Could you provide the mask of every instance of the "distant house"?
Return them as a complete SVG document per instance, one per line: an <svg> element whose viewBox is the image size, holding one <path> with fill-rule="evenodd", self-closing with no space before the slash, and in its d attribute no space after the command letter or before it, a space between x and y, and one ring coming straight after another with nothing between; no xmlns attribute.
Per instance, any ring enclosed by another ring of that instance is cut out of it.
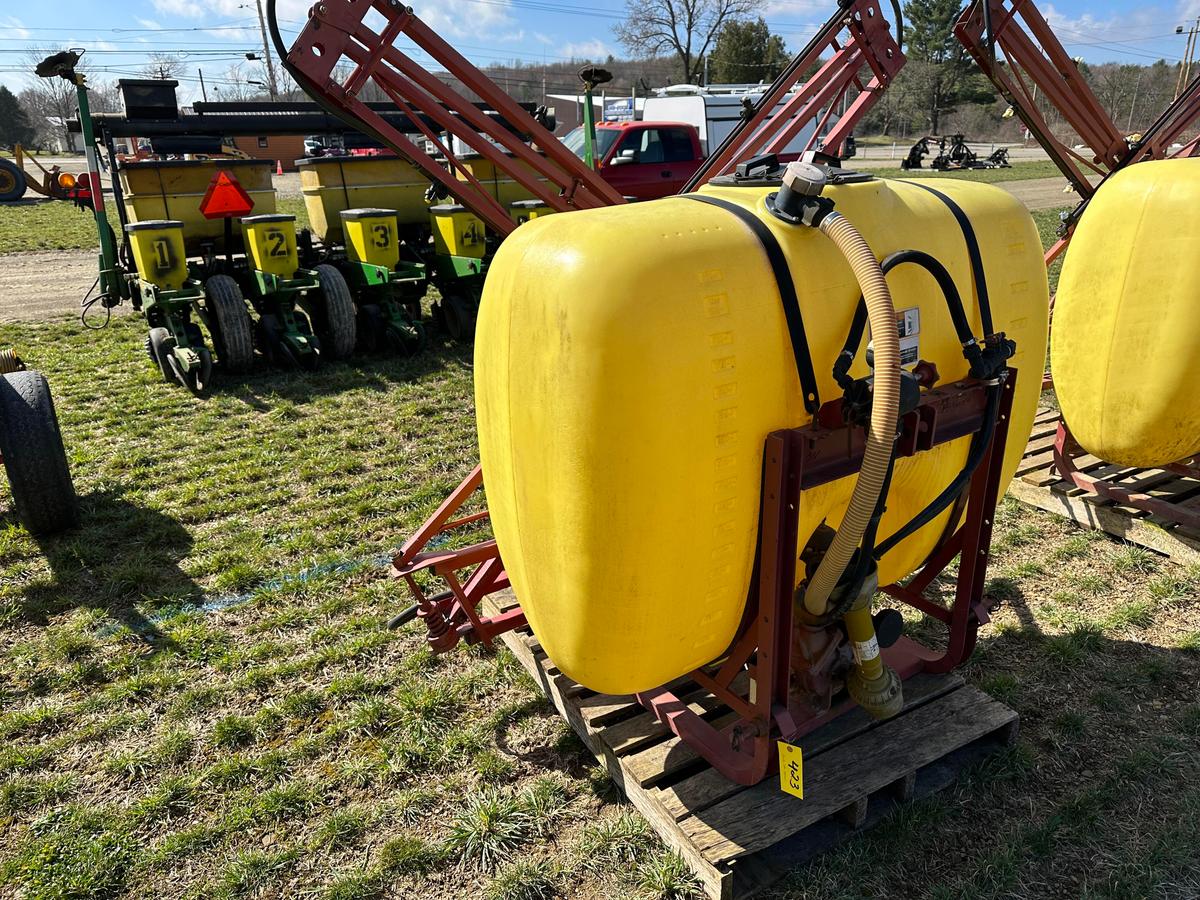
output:
<svg viewBox="0 0 1200 900"><path fill-rule="evenodd" d="M75 153L82 154L84 150L82 134L75 132L71 132L66 135L64 140L64 123L61 117L48 116L44 118L50 127L47 131L45 139L45 149L51 150L56 153Z"/></svg>
<svg viewBox="0 0 1200 900"><path fill-rule="evenodd" d="M266 135L264 136L237 136L233 138L234 146L252 158L282 162L283 171L297 171L296 160L304 158L304 135Z"/></svg>

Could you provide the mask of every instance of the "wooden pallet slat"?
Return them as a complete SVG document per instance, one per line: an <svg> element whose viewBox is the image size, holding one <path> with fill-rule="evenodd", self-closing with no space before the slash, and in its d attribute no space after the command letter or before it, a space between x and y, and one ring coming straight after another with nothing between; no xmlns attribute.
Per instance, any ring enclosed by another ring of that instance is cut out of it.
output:
<svg viewBox="0 0 1200 900"><path fill-rule="evenodd" d="M781 792L777 783L770 779L682 822L683 828L701 852L710 858L729 860L766 848L816 822L837 813L963 745L1009 724L1016 714L967 685L933 703L920 706L804 761L805 800Z"/></svg>
<svg viewBox="0 0 1200 900"><path fill-rule="evenodd" d="M1040 409L1036 415L1033 431L1007 492L1023 503L1063 516L1085 527L1104 531L1114 536L1166 555L1184 564L1200 563L1200 529L1192 529L1132 507L1123 506L1107 498L1087 492L1061 477L1053 467L1053 446L1059 415L1056 410ZM1129 490L1147 494L1183 510L1192 509L1200 502L1200 480L1155 468L1137 468L1112 464L1085 454L1075 460L1077 468L1093 477L1106 479Z"/></svg>
<svg viewBox="0 0 1200 900"><path fill-rule="evenodd" d="M884 817L895 805L946 786L967 763L1007 740L1015 728L1016 713L967 685L956 675L919 675L905 682L905 707L898 716L880 723L854 707L799 740L805 754L805 801L782 793L774 776L750 788L726 779L654 719L631 697L606 697L587 691L557 670L531 635L511 631L501 638L611 776L615 784L669 846L689 864L711 900L742 900L787 874L791 869ZM672 684L678 696L720 728L738 718L686 678ZM966 755L950 763L944 757L950 752Z"/></svg>

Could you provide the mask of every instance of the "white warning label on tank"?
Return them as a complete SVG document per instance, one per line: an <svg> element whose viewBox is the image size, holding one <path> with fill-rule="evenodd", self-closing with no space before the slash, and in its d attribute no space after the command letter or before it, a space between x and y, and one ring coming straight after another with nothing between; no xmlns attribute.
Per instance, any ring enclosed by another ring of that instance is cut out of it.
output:
<svg viewBox="0 0 1200 900"><path fill-rule="evenodd" d="M868 661L876 658L880 655L880 649L876 638L873 634L869 640L860 642L856 641L851 643L852 651L856 665L861 665L864 661Z"/></svg>
<svg viewBox="0 0 1200 900"><path fill-rule="evenodd" d="M896 317L899 340L901 365L913 365L919 360L920 324L920 313L919 308L914 307L896 311Z"/></svg>

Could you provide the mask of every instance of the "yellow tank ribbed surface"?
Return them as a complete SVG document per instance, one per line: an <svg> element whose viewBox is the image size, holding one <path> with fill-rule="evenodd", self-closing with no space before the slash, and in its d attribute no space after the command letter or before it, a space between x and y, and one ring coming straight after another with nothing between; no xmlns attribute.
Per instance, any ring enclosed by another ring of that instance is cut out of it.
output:
<svg viewBox="0 0 1200 900"><path fill-rule="evenodd" d="M1195 378L1195 361L1200 355L1200 158L1139 163L1119 172L1104 184L1090 202L1070 243L1058 288L1051 345L1051 369L1060 406L1075 439L1094 456L1126 466L1159 466L1200 453L1200 395Z"/></svg>
<svg viewBox="0 0 1200 900"><path fill-rule="evenodd" d="M770 431L807 423L775 279L759 242L730 212L684 198L669 199L548 217L525 223L505 240L488 271L476 338L476 396L481 460L495 535L518 597L548 655L569 676L598 691L620 693L652 688L720 655L735 633L747 596L756 542L763 440ZM1005 468L1011 477L1032 423L1045 353L1048 297L1038 234L1027 212L1008 193L986 185L929 180L956 201L972 219L981 245L996 325L1019 343L1015 365L1022 368ZM765 211L766 188L705 188L710 193L749 207L772 229L787 255L805 321L823 401L840 395L829 371L849 329L859 292L848 266L825 235L778 222ZM826 190L880 256L904 248L924 249L944 262L959 286L977 335L980 329L963 235L946 205L925 190L902 182L876 181ZM931 276L905 265L888 276L898 310L919 309L919 356L936 362L944 381L967 373L946 306ZM889 535L945 487L966 459L967 438L898 463L881 537ZM836 527L854 485L849 477L802 495L800 533L802 546L823 519ZM883 560L882 578L893 580L916 568L937 543L948 513L905 541ZM867 374L861 353L853 375Z"/></svg>

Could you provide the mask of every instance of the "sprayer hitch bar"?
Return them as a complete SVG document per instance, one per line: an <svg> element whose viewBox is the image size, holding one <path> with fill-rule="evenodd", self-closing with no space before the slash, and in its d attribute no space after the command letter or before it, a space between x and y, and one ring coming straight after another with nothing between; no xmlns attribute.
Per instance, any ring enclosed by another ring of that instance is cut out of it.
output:
<svg viewBox="0 0 1200 900"><path fill-rule="evenodd" d="M639 702L728 778L749 785L761 780L775 763L774 741L797 739L853 706L838 690L851 653L839 629L810 629L794 619L798 525L804 491L852 474L861 466L864 443L862 428L844 424L840 398L823 405L812 425L770 433L765 442L758 557L741 626L725 657L688 675L739 717L719 730L665 686L638 695ZM884 586L882 591L947 626L946 646L938 651L901 636L883 650L884 661L904 679L920 672L943 673L960 666L973 652L978 628L998 605L984 595L989 548L1006 447L1016 371L1009 369L1003 382L993 438L949 520L954 523L923 567L905 583ZM429 646L442 653L462 641L489 645L497 635L528 625L519 606L489 618L478 611L484 596L510 587L494 540L455 549L427 549L451 539L452 531L486 520L487 512L459 513L483 481L478 466L394 556L392 576L405 582L416 603L394 621L398 625L418 616L427 624ZM924 391L919 405L902 418L896 458L907 458L984 430L988 385L966 380ZM961 554L953 602L946 606L926 595L929 586ZM415 575L423 571L445 580L447 590L431 596L419 587Z"/></svg>

